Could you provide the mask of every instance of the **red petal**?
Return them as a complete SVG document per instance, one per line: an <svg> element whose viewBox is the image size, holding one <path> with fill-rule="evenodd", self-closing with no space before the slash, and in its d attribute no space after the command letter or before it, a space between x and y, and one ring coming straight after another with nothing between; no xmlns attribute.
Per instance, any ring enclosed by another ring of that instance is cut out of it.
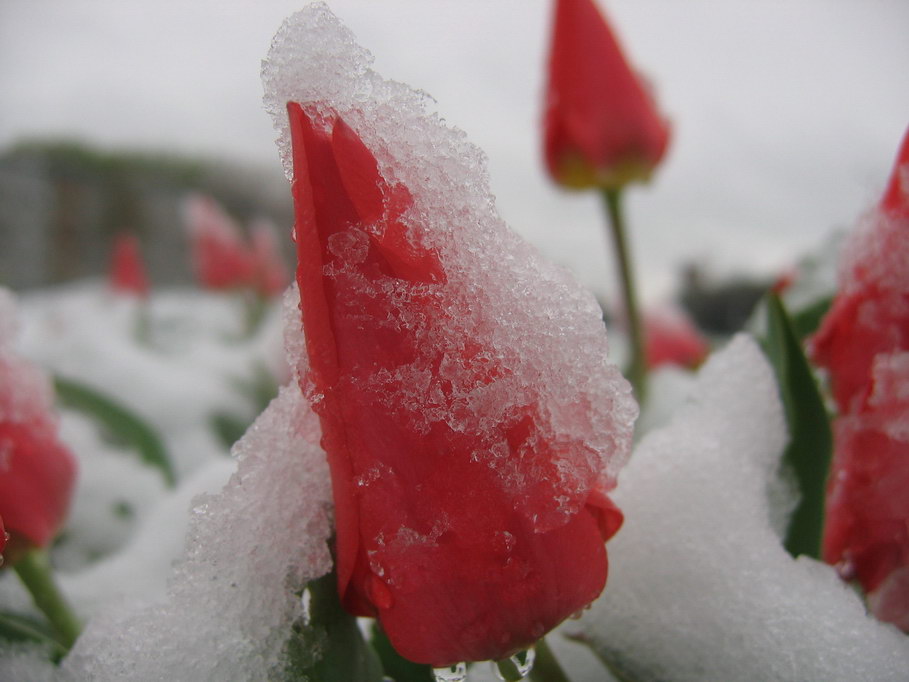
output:
<svg viewBox="0 0 909 682"><path fill-rule="evenodd" d="M646 88L627 63L620 47L604 17L592 0L558 0L556 4L553 39L550 56L545 121L545 154L550 173L557 182L577 186L619 186L630 180L645 179L662 158L668 145L669 127L658 113Z"/></svg>
<svg viewBox="0 0 909 682"><path fill-rule="evenodd" d="M24 423L2 422L0 426L0 514L8 532L38 547L48 546L66 517L75 480L76 469L75 460L68 450L56 440L55 434L48 431L54 427L52 423Z"/></svg>
<svg viewBox="0 0 909 682"><path fill-rule="evenodd" d="M428 338L453 324L438 290L445 278L438 252L420 244L420 226L409 222L410 192L380 176L375 158L353 131L340 120L322 120L296 103L290 103L299 283L304 330L319 415L332 476L336 521L339 586L345 607L357 614L376 613L397 650L413 661L442 665L464 660L498 659L526 646L598 595L605 581L607 564L603 536L615 532L620 514L605 497L548 518L534 518L526 511L555 505L552 481L557 480L556 455L568 449L585 458L584 442L547 443L540 435L541 410L533 404L517 409L492 429L492 435L459 430L443 419L426 421L424 412L433 408L433 391L451 392L450 372L479 388L509 372L494 355L469 338ZM510 462L538 473L529 501L510 493L500 473L471 454L495 446ZM426 364L415 378L413 363L420 356ZM421 377L434 387L431 392L415 382Z"/></svg>

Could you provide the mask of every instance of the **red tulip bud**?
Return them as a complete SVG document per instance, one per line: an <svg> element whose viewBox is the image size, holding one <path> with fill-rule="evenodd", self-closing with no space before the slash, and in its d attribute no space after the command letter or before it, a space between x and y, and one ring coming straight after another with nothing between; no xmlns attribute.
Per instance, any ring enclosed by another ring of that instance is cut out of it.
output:
<svg viewBox="0 0 909 682"><path fill-rule="evenodd" d="M15 546L47 546L55 536L66 517L76 478L76 463L73 456L57 438L57 420L52 408L53 398L52 388L45 374L13 352L11 333L14 323L14 307L11 294L0 289L0 517Z"/></svg>
<svg viewBox="0 0 909 682"><path fill-rule="evenodd" d="M703 361L709 352L709 344L692 322L682 311L672 308L649 311L644 317L646 346L646 355L648 367L653 368L663 365L675 365L694 369Z"/></svg>
<svg viewBox="0 0 909 682"><path fill-rule="evenodd" d="M839 412L834 425L835 449L828 493L823 553L825 560L837 566L845 579L856 580L868 595L870 608L878 617L909 631L909 490L909 314L909 195L906 190L909 173L909 138L907 134L882 201L868 216L849 244L841 267L840 290L812 343L813 359L827 370Z"/></svg>
<svg viewBox="0 0 909 682"><path fill-rule="evenodd" d="M186 200L185 215L191 241L194 270L199 283L205 288L218 290L249 286L252 282L254 266L251 253L238 227L213 198L194 194Z"/></svg>
<svg viewBox="0 0 909 682"><path fill-rule="evenodd" d="M488 316L484 292L472 290L461 274L469 251L448 251L446 238L435 234L410 191L380 170L376 157L352 128L332 112L290 103L298 282L309 367L304 386L320 419L333 482L339 591L344 605L354 614L376 616L396 649L409 660L436 665L506 657L528 646L568 616L591 602L603 589L608 565L604 541L617 531L623 517L605 493L615 483L601 474L602 457L622 457L629 437L628 424L617 424L612 410L630 411L627 393L607 396L581 392L562 404L545 400L552 385L568 379L508 356L507 321ZM503 411L501 395L516 377L524 382L524 397ZM613 451L595 451L597 434L608 435ZM498 327L505 335L502 347L488 343ZM587 375L605 376L606 368L600 359ZM516 319L534 312L513 310Z"/></svg>
<svg viewBox="0 0 909 682"><path fill-rule="evenodd" d="M139 239L134 235L121 233L115 239L112 255L109 281L112 290L118 293L133 295L140 298L147 297L149 290L149 283L140 253Z"/></svg>
<svg viewBox="0 0 909 682"><path fill-rule="evenodd" d="M612 31L593 0L556 0L554 30L550 55L544 119L545 139L545 157L550 175L558 183L567 187L617 189L630 182L647 180L664 155L669 142L669 125L657 110L647 86L630 68Z"/></svg>

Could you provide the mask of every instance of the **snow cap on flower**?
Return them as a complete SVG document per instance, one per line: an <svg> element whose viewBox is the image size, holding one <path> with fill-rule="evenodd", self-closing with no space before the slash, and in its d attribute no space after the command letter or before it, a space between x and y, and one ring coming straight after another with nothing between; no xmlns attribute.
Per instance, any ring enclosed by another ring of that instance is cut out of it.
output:
<svg viewBox="0 0 909 682"><path fill-rule="evenodd" d="M53 538L66 517L75 481L76 463L71 453L57 438L57 420L53 410L53 392L47 376L15 353L12 347L14 341L16 309L12 293L0 287L0 517L15 543L45 547Z"/></svg>
<svg viewBox="0 0 909 682"><path fill-rule="evenodd" d="M111 257L111 263L109 280L111 289L118 293L131 295L141 298L147 297L149 290L149 281L141 257L139 241L137 235L126 233L119 233L115 239Z"/></svg>
<svg viewBox="0 0 909 682"><path fill-rule="evenodd" d="M185 220L191 242L193 267L198 281L204 288L218 290L249 286L253 277L253 259L249 248L238 226L212 197L193 193L186 199L184 205Z"/></svg>
<svg viewBox="0 0 909 682"><path fill-rule="evenodd" d="M629 65L616 38L594 0L555 0L554 27L550 53L544 117L544 148L546 164L553 180L565 187L618 189L632 181L646 181L665 154L669 140L669 125L657 110L648 87Z"/></svg>
<svg viewBox="0 0 909 682"><path fill-rule="evenodd" d="M604 541L618 529L622 516L607 495L629 453L632 423L638 412L627 383L606 360L606 339L596 300L503 225L492 204L482 153L426 111L424 97L404 85L384 80L368 67L372 59L324 6L316 3L285 21L263 67L267 106L274 117L295 202L295 227L304 343L299 346L295 371L319 418L332 477L337 542L338 582L343 604L356 614L377 616L397 651L410 660L437 665L505 657L527 646L600 593L608 570Z"/></svg>

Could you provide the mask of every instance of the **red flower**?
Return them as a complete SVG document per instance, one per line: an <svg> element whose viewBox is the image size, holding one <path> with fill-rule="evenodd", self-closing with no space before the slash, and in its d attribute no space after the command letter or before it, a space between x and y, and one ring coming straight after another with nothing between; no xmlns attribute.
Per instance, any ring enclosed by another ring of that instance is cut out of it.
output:
<svg viewBox="0 0 909 682"><path fill-rule="evenodd" d="M841 415L835 421L836 450L827 502L827 519L824 542L824 559L835 565L846 580L858 580L868 595L870 607L877 617L909 631L909 484L909 352L890 355L881 355L875 365L870 390L854 412Z"/></svg>
<svg viewBox="0 0 909 682"><path fill-rule="evenodd" d="M0 289L0 514L14 544L43 547L50 543L65 519L75 481L76 465L74 457L58 439L56 418L52 410L53 391L46 376L36 368L15 355L9 347L12 340L2 334L11 330L13 310L12 296Z"/></svg>
<svg viewBox="0 0 909 682"><path fill-rule="evenodd" d="M506 657L527 646L599 594L606 580L607 560L604 541L617 531L623 517L605 494L614 481L602 477L598 457L622 456L629 430L610 420L612 452L597 452L589 445L597 410L625 410L627 393L606 397L583 393L574 404L547 404L545 370L507 363L507 349L482 345L500 322L482 317L484 293L465 290L447 241L426 229L427 214L418 208L410 191L380 172L375 155L338 115L290 102L288 106L293 152L297 275L309 368L302 383L320 417L332 478L335 513L339 591L345 607L356 615L377 616L397 650L409 660L436 665ZM489 394L522 372L531 372L525 390L535 395L498 414L499 401ZM570 432L556 430L555 423L570 425Z"/></svg>
<svg viewBox="0 0 909 682"><path fill-rule="evenodd" d="M818 365L829 369L834 396L841 412L851 411L854 401L861 401L871 379L871 367L878 354L909 349L909 224L909 131L902 143L888 187L878 207L864 218L863 225L844 250L846 257L841 266L840 291L812 342L812 357Z"/></svg>
<svg viewBox="0 0 909 682"><path fill-rule="evenodd" d="M254 268L252 255L237 226L212 197L193 195L187 199L185 209L186 219L191 241L193 264L198 281L205 288L218 290L249 286L252 282Z"/></svg>
<svg viewBox="0 0 909 682"><path fill-rule="evenodd" d="M121 233L116 237L112 254L110 274L110 286L115 292L133 295L142 298L147 297L149 290L149 283L140 254L139 240L136 236L131 234Z"/></svg>
<svg viewBox="0 0 909 682"><path fill-rule="evenodd" d="M647 366L653 368L663 365L674 365L691 368L697 367L705 358L709 352L709 344L686 315L676 309L669 308L649 312L644 316Z"/></svg>
<svg viewBox="0 0 909 682"><path fill-rule="evenodd" d="M619 188L632 181L646 180L665 154L669 139L669 126L657 110L647 87L630 68L612 31L593 0L556 0L554 30L549 62L549 74L544 117L546 162L551 176L557 183L574 188L598 187L612 189Z"/></svg>
<svg viewBox="0 0 909 682"><path fill-rule="evenodd" d="M841 272L841 289L812 344L812 356L818 364L827 369L839 413L834 425L835 449L828 493L823 553L825 560L837 566L844 578L857 580L868 595L870 608L880 618L909 631L909 494L909 342L909 147L909 134L905 136L891 181L879 206L869 216L846 250Z"/></svg>
<svg viewBox="0 0 909 682"><path fill-rule="evenodd" d="M288 271L280 252L276 238L274 228L268 221L258 220L253 223L251 229L254 286L261 296L268 298L279 295L287 288L290 279Z"/></svg>

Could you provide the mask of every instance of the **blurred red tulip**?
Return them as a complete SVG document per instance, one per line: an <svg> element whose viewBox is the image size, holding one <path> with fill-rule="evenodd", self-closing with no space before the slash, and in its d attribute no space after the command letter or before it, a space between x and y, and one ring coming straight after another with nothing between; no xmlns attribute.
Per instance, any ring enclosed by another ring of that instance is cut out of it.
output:
<svg viewBox="0 0 909 682"><path fill-rule="evenodd" d="M371 151L340 117L288 104L293 152L297 277L311 380L332 476L335 514L339 592L346 608L355 614L377 616L398 653L415 662L439 665L506 657L531 644L569 615L590 603L603 589L608 565L604 540L617 531L623 517L583 464L597 455L589 447L589 414L560 408L577 430L553 443L547 438L553 406L530 401L507 418L489 417L486 429L465 428L455 414L473 413L453 395L457 386L470 386L478 394L514 372L495 351L456 331L467 299L477 316L476 295L453 289L445 271L460 266L423 242L426 227L401 219L414 200L407 189L384 178ZM568 512L552 513L558 483L568 461L591 481ZM477 453L495 452L503 465L519 464L527 485L515 486ZM482 321L492 329L497 320ZM616 443L624 437L616 427Z"/></svg>
<svg viewBox="0 0 909 682"><path fill-rule="evenodd" d="M902 143L888 187L880 204L867 215L843 251L845 258L841 266L840 289L831 308L811 342L812 358L818 365L828 368L834 396L841 412L851 411L853 402L861 400L871 380L871 368L878 354L909 350L909 179L909 132Z"/></svg>
<svg viewBox="0 0 909 682"><path fill-rule="evenodd" d="M270 222L260 219L253 222L251 230L254 287L261 296L269 298L279 295L286 289L290 281L289 272L279 249L274 226Z"/></svg>
<svg viewBox="0 0 909 682"><path fill-rule="evenodd" d="M837 566L844 578L858 580L868 596L869 606L876 616L909 631L909 494L909 360L909 144L907 133L882 202L866 218L844 253L839 293L812 342L812 356L828 373L839 412L834 424L835 448L828 493L823 553L825 560Z"/></svg>
<svg viewBox="0 0 909 682"><path fill-rule="evenodd" d="M191 242L193 265L198 282L205 288L219 290L250 286L253 282L254 265L252 254L238 227L213 198L201 195L191 195L185 202L185 216Z"/></svg>
<svg viewBox="0 0 909 682"><path fill-rule="evenodd" d="M544 120L544 150L549 173L556 182L567 187L616 189L634 181L647 180L666 152L669 140L669 125L657 110L647 86L630 68L614 35L594 0L556 0L554 27L550 56Z"/></svg>
<svg viewBox="0 0 909 682"><path fill-rule="evenodd" d="M0 516L13 544L19 547L43 547L49 544L66 518L76 478L76 462L73 456L57 438L57 420L52 408L53 392L48 376L13 352L10 334L14 326L15 310L11 293L0 289Z"/></svg>
<svg viewBox="0 0 909 682"><path fill-rule="evenodd" d="M139 239L134 234L120 233L115 239L112 255L109 281L111 289L118 293L133 295L140 298L147 297L149 290L149 283L140 253Z"/></svg>
<svg viewBox="0 0 909 682"><path fill-rule="evenodd" d="M700 365L710 351L709 344L690 319L680 310L673 308L664 308L647 312L644 317L647 366L652 369L664 365L675 365L688 368L694 368Z"/></svg>

